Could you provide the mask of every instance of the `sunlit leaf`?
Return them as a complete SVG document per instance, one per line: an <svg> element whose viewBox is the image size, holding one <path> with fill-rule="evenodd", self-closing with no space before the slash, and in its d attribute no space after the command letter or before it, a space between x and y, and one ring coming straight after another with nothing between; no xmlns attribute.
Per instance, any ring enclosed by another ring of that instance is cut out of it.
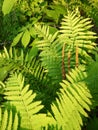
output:
<svg viewBox="0 0 98 130"><path fill-rule="evenodd" d="M29 44L30 40L30 34L28 30L26 30L23 35L22 40L22 45L25 47Z"/></svg>
<svg viewBox="0 0 98 130"><path fill-rule="evenodd" d="M4 0L3 4L2 9L4 15L9 14L12 9L14 5L17 1L18 0Z"/></svg>
<svg viewBox="0 0 98 130"><path fill-rule="evenodd" d="M18 34L14 39L12 43L12 46L15 46L19 41L22 36L23 32L22 32Z"/></svg>

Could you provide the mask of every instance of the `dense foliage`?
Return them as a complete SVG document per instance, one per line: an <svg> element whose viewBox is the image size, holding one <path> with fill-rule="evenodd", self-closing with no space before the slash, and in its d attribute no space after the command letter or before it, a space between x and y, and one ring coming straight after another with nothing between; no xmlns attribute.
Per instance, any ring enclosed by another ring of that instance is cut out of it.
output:
<svg viewBox="0 0 98 130"><path fill-rule="evenodd" d="M0 130L82 130L80 129L87 130L98 129L98 84L98 49L97 45L98 27L98 1L92 0L25 0L1 0L0 3L0 71Z"/></svg>

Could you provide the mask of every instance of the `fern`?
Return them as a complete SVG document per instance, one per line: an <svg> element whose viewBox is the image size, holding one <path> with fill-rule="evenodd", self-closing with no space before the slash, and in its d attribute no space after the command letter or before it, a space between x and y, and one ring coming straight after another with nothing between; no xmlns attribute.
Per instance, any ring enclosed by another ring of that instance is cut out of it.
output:
<svg viewBox="0 0 98 130"><path fill-rule="evenodd" d="M74 68L75 66L79 67L77 66L82 63L85 63L89 60L87 59L92 57L88 54L88 52L95 51L95 45L94 41L96 38L95 33L91 31L90 30L92 26L89 18L84 19L80 16L77 16L77 13L72 12L71 14L69 11L67 16L66 14L61 24L60 30L59 33L57 32L53 35L50 34L49 27L37 25L35 27L36 32L38 35L38 39L36 42L37 47L41 50L40 55L42 63L42 64L46 70L47 70L50 77L58 83L59 82L63 79L65 79L65 76L63 76L67 74L70 69L70 68ZM80 59L78 58L79 56L80 58Z"/></svg>
<svg viewBox="0 0 98 130"><path fill-rule="evenodd" d="M12 49L12 47L8 50L5 48L3 53L0 54L1 56L1 66L2 68L0 72L0 76L2 80L2 81L9 77L10 74L17 71L18 73L21 72L25 77L25 84L30 84L30 89L32 89L37 93L36 100L42 100L42 102L48 110L50 109L50 105L53 99L54 101L56 94L56 88L54 91L53 84L52 85L51 80L45 71L45 70L42 66L40 61L36 58L35 57L35 53L33 48L29 49L27 52L27 49L25 54L25 50L22 49L18 50L13 47ZM53 98L51 98L51 95L53 95ZM47 101L48 99L48 103L47 105ZM11 68L8 67L11 66ZM4 66L4 70L3 68Z"/></svg>
<svg viewBox="0 0 98 130"><path fill-rule="evenodd" d="M13 112L10 108L9 112L6 108L3 113L1 107L0 109L0 130L17 130L18 128L18 122L19 124L18 119L18 114ZM14 114L13 115L13 113L14 113Z"/></svg>
<svg viewBox="0 0 98 130"><path fill-rule="evenodd" d="M62 77L62 73L61 66L62 60L61 58L62 54L61 56L62 47L59 43L57 39L58 32L57 32L52 36L49 32L49 27L43 26L41 28L40 24L38 27L36 24L35 28L38 35L39 39L36 43L38 48L41 50L40 56L42 61L42 64L47 71L50 77L52 77L53 80L58 83L60 80L61 82Z"/></svg>
<svg viewBox="0 0 98 130"><path fill-rule="evenodd" d="M42 67L39 61L40 60L36 60L35 55L37 54L37 50L35 47L34 49L32 48L25 53L26 52L22 49L18 50L14 48L10 47L10 48L8 51L5 47L4 50L4 52L2 53L0 53L0 59L1 57L0 66L2 68L0 72L1 73L0 78L1 76L1 80L5 78L8 74L10 72L12 72L16 70L19 71L21 71L24 75L29 74L30 74L38 80L38 81L43 82L44 82L45 85L45 83L46 75L43 68Z"/></svg>
<svg viewBox="0 0 98 130"><path fill-rule="evenodd" d="M90 109L89 105L91 105L91 101L88 99L92 97L91 96L89 91L84 81L84 80L87 76L85 72L84 73L84 68L82 69L80 69L81 67L74 69L68 74L70 75L66 75L67 79L62 81L64 82L60 83L62 87L61 92L59 95L58 93L59 99L56 99L57 104L56 106L53 102L52 109L53 113L56 120L56 122L52 117L52 116L49 117L44 114L38 114L38 110L39 111L44 107L40 104L41 102L40 101L34 102L33 101L35 97L35 93L34 95L30 89L29 91L29 85L26 85L24 88L24 79L21 74L17 75L16 73L11 75L11 77L7 80L4 88L4 92L5 98L7 101L8 102L4 104L7 109L11 109L12 106L14 106L19 114L20 125L20 129L34 129L36 130L45 129L43 128L48 129L48 128L57 130L62 129L74 130L74 129L78 130L81 129L81 125L83 125L82 119L81 115L88 116L86 111L84 110L90 111ZM49 127L48 125L49 123Z"/></svg>
<svg viewBox="0 0 98 130"><path fill-rule="evenodd" d="M75 48L78 47L79 55L82 56L86 57L90 57L87 52L94 51L95 43L93 42L96 37L94 32L90 31L91 27L92 27L90 19L88 18L83 19L81 16L77 16L77 13L73 12L69 13L71 12L68 12L68 15L64 16L63 20L61 24L61 28L60 26L61 30L60 31L61 35L59 37L61 42L67 44L65 45L70 47L69 50L69 51L73 51L77 49Z"/></svg>
<svg viewBox="0 0 98 130"><path fill-rule="evenodd" d="M18 65L19 67L19 60L15 61L17 60L13 60L12 52L12 50L10 55L8 51L4 46L4 50L1 54L0 52L0 80L2 81L6 79L6 78L12 70L14 71L17 67ZM15 59L15 58L14 57L14 59Z"/></svg>
<svg viewBox="0 0 98 130"><path fill-rule="evenodd" d="M94 41L96 37L94 32L90 31L91 27L92 27L90 19L84 19L77 13L72 12L72 13L68 12L68 15L65 15L63 19L61 24L60 31L57 31L53 34L50 33L49 27L45 26L35 25L34 30L35 31L33 37L35 34L37 39L31 44L35 43L32 49L26 47L29 43L31 34L29 30L23 34L21 32L16 38L12 46L16 45L19 41L22 36L22 43L25 47L21 49L15 47L11 47L8 51L5 47L3 53L0 53L0 80L4 82L4 85L1 81L0 84L1 96L4 95L4 99L3 106L4 108L2 113L0 116L0 127L3 129L17 129L17 128L21 130L25 129L30 130L41 130L39 129L45 130L50 129L61 130L59 129L66 130L80 130L83 123L82 117L84 116L87 117L90 110L91 105L92 105L91 101L92 96L94 97L93 92L91 87L94 82L95 84L94 78L96 78L92 76L93 82L90 78L91 73L92 75L93 68L87 73L85 68L87 68L82 66L84 65L78 66L82 63L88 63L88 58L92 59L88 52L95 52L95 45ZM57 95L58 98L52 103L51 107L53 116L49 113L49 115L41 113L44 107L41 103L47 106L47 110L49 110L48 106L51 104L49 100L54 100ZM40 100L40 94L42 101L35 101L36 99ZM97 67L97 61L94 67L98 68ZM36 97L37 92L39 94L37 98ZM2 99L0 99L0 102L2 102ZM25 39L25 35L26 36L26 42ZM13 112L13 108L15 108Z"/></svg>
<svg viewBox="0 0 98 130"><path fill-rule="evenodd" d="M63 130L81 130L81 125L83 125L82 119L82 115L87 117L88 116L87 112L88 111L90 111L91 100L89 99L92 97L84 81L83 80L86 76L85 72L83 72L80 68L76 68L76 69L71 71L69 75L67 75L67 80L63 80L63 81L64 82L60 83L62 87L61 92L61 94L59 94L59 99L56 100L56 104L52 104L52 109L56 120L59 128L62 127ZM86 109L87 111L85 111Z"/></svg>
<svg viewBox="0 0 98 130"><path fill-rule="evenodd" d="M5 99L9 102L8 103L6 103L6 107L8 107L13 106L17 108L15 109L19 112L21 120L20 128L22 128L23 130L23 128L31 130L35 129L36 130L40 129L41 125L42 126L48 125L47 124L50 119L50 118L45 115L47 114L38 114L38 112L44 107L42 106L40 101L34 102L33 101L36 95L32 93L32 90L29 90L29 85L26 85L24 88L24 79L21 74L17 75L18 74L13 74L8 80L6 83L4 95L5 95ZM10 106L7 104L9 103L10 103Z"/></svg>

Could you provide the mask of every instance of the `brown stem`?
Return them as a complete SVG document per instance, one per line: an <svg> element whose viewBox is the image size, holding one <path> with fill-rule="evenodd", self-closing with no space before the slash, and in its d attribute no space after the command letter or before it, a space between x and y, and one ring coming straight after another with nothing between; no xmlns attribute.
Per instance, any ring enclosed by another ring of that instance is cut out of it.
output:
<svg viewBox="0 0 98 130"><path fill-rule="evenodd" d="M65 65L64 61L65 57L65 52L64 54L65 47L65 43L62 48L62 79L66 79L66 78Z"/></svg>

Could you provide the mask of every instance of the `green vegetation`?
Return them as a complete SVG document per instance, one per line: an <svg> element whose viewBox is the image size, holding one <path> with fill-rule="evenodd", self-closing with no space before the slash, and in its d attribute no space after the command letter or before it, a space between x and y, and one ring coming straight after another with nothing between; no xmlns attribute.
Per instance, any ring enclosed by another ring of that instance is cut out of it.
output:
<svg viewBox="0 0 98 130"><path fill-rule="evenodd" d="M98 49L97 45L98 37L98 0L30 0L1 0L0 3L0 130L93 130L97 130L98 128L98 69Z"/></svg>

